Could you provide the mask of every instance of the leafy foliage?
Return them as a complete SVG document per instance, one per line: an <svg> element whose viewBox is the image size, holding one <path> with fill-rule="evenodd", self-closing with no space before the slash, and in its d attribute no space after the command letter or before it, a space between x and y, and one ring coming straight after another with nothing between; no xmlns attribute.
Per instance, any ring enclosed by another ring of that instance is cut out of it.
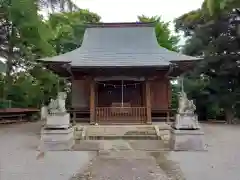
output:
<svg viewBox="0 0 240 180"><path fill-rule="evenodd" d="M6 77L4 95L5 98L8 97L8 91L11 87L12 83L12 76L13 70L17 68L20 63L19 62L24 60L27 56L28 52L31 51L34 55L43 53L44 54L49 55L53 53L52 48L47 41L50 33L44 33L48 31L47 28L40 18L37 13L37 6L34 0L22 0L16 1L6 0L2 0L0 5L1 10L0 23L1 23L0 30L0 40L1 44L0 49L0 56L6 58L7 62Z"/></svg>
<svg viewBox="0 0 240 180"><path fill-rule="evenodd" d="M164 22L164 21L160 19L162 18L157 16L151 17L147 17L143 15L142 16L138 16L138 20L141 22L155 22L155 27L156 37L159 44L161 46L168 49L173 51L177 51L179 50L178 43L180 39L179 36L175 35L173 35L169 27L169 22Z"/></svg>
<svg viewBox="0 0 240 180"><path fill-rule="evenodd" d="M60 12L58 11L65 12L72 12L80 9L78 7L73 1L74 0L38 0L38 4L40 8L41 9L45 10L49 10L49 11L54 13L55 12Z"/></svg>
<svg viewBox="0 0 240 180"><path fill-rule="evenodd" d="M9 101L13 107L40 107L41 104L46 104L52 96L53 99L59 90L63 89L63 88L69 92L69 83L64 79L62 79L45 68L35 60L44 57L66 52L74 49L80 45L84 32L83 23L88 23L97 22L101 19L98 15L85 10L74 12L52 14L47 22L42 20L38 13L38 3L34 0L21 0L17 1L3 0L0 7L2 13L0 15L0 57L4 57L6 59L7 69L6 75L2 74L0 77L0 107L9 107Z"/></svg>
<svg viewBox="0 0 240 180"><path fill-rule="evenodd" d="M188 39L183 51L190 55L195 55L203 57L204 59L201 63L200 62L191 76L194 77L191 83L192 88L189 93L198 95L200 99L203 95L208 99L208 106L223 108L225 111L227 120L231 123L234 115L234 110L236 113L236 106L240 98L239 94L240 90L239 86L240 70L239 62L240 58L240 38L238 34L238 28L240 21L238 21L239 15L232 7L232 4L240 2L235 0L230 2L224 1L224 6L222 5L223 1L216 3L205 1L200 9L185 14L176 20L176 29L184 32ZM200 75L204 76L208 81L208 82L201 91L195 91L200 88L194 86L194 82L198 79Z"/></svg>
<svg viewBox="0 0 240 180"><path fill-rule="evenodd" d="M55 49L58 55L59 54L65 53L80 47L83 37L85 29L84 23L96 23L100 21L100 16L87 10L81 10L81 11L66 13L62 13L52 14L47 22L51 28L54 34L50 42Z"/></svg>

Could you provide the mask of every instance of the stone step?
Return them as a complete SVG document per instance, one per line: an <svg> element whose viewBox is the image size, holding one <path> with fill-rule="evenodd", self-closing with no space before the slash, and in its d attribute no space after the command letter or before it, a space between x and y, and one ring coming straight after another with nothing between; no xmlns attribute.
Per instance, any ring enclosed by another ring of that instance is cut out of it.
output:
<svg viewBox="0 0 240 180"><path fill-rule="evenodd" d="M132 153L130 152L136 153L136 151L143 151L156 152L169 150L169 146L168 142L160 140L150 140L152 141L146 140L127 140L119 139L117 140L79 140L75 141L75 144L73 149L77 151L92 151L107 152L105 153L112 152L117 152L126 150L126 153Z"/></svg>
<svg viewBox="0 0 240 180"><path fill-rule="evenodd" d="M129 131L125 133L116 133L118 132L114 133L110 132L104 132L106 133L102 132L97 133L99 132L90 132L86 131L86 136L105 136L103 135L108 136L117 136L132 135L156 135L156 132L155 131L149 132L139 132Z"/></svg>
<svg viewBox="0 0 240 180"><path fill-rule="evenodd" d="M113 127L103 128L94 128L88 127L86 130L86 135L90 136L93 135L116 135L133 134L156 134L155 129L153 128L145 128L147 129L141 128L142 129L134 128L124 128L126 127L118 128Z"/></svg>
<svg viewBox="0 0 240 180"><path fill-rule="evenodd" d="M141 135L143 136L139 135L137 136L135 135L126 135L122 136L86 136L85 139L88 140L115 140L119 139L132 140L158 140L159 138L158 136L154 135Z"/></svg>
<svg viewBox="0 0 240 180"><path fill-rule="evenodd" d="M150 135L146 136L147 135L142 136L138 135L138 136L131 135L119 136L114 135L116 136L111 135L113 136L96 136L98 135L94 136L86 136L82 137L81 134L75 133L75 139L78 140L108 140L124 139L129 140L168 140L170 137L170 135L166 134L162 134L159 136L154 135Z"/></svg>
<svg viewBox="0 0 240 180"><path fill-rule="evenodd" d="M162 139L167 140L169 139L169 129L167 128L160 128L156 126L151 125L145 126L104 126L101 125L97 126L88 126L76 127L75 130L75 139L80 140L115 140L119 139L134 140L134 139L141 140L158 140Z"/></svg>

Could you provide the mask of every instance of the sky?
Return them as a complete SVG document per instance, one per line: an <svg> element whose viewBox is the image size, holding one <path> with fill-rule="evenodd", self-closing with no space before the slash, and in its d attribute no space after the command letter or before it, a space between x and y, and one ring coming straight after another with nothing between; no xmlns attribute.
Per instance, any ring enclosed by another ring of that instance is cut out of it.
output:
<svg viewBox="0 0 240 180"><path fill-rule="evenodd" d="M190 11L200 8L204 0L72 0L79 8L83 9L87 9L91 11L100 15L102 22L136 22L139 15L144 15L149 17L156 16L161 16L163 21L168 22L172 22L173 20ZM173 23L170 23L170 29L175 35L174 27ZM180 40L179 45L183 45L185 41L182 35Z"/></svg>
<svg viewBox="0 0 240 180"><path fill-rule="evenodd" d="M154 16L161 16L163 20L167 22L172 21L183 14L195 9L200 8L203 0L72 0L82 9L88 9L91 11L96 13L101 16L101 22L133 22L137 21L137 15ZM180 44L184 44L184 39L180 40ZM174 30L172 23L170 29Z"/></svg>
<svg viewBox="0 0 240 180"><path fill-rule="evenodd" d="M203 0L73 0L80 8L84 9L88 9L91 11L96 13L102 17L101 22L135 22L138 15L155 16L162 16L164 21L172 21L183 14L195 9L200 8Z"/></svg>

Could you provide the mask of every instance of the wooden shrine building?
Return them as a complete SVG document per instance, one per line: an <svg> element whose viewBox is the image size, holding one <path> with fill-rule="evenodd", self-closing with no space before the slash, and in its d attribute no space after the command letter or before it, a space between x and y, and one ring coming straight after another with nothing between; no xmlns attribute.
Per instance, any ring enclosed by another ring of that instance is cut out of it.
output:
<svg viewBox="0 0 240 180"><path fill-rule="evenodd" d="M135 123L138 124L151 123L153 113L164 113L169 114L171 102L171 94L170 77L174 77L179 75L189 67L196 58L173 52L159 46L155 33L155 28L153 23L101 23L95 24L87 25L81 47L70 52L53 57L42 59L48 68L62 76L71 77L72 85L72 112L76 112L74 118L79 115L86 113L90 123L95 124Z"/></svg>

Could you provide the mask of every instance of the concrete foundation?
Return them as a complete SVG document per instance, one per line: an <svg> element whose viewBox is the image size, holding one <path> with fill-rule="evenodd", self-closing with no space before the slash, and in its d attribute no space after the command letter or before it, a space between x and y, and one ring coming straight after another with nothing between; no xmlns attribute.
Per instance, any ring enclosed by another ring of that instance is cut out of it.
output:
<svg viewBox="0 0 240 180"><path fill-rule="evenodd" d="M198 121L198 116L195 114L186 114L188 113L181 114L177 113L179 114L176 114L175 118L175 122L173 124L173 128L176 129L180 129L184 130L189 129L200 129L200 127Z"/></svg>
<svg viewBox="0 0 240 180"><path fill-rule="evenodd" d="M68 113L61 113L59 114L52 114L47 116L47 117L46 125L44 125L48 128L68 128L70 123L70 114Z"/></svg>
<svg viewBox="0 0 240 180"><path fill-rule="evenodd" d="M75 142L74 139L74 128L72 127L70 127L66 129L49 129L44 127L41 132L41 140L39 148L41 150L47 151L62 150L71 150Z"/></svg>
<svg viewBox="0 0 240 180"><path fill-rule="evenodd" d="M71 150L75 142L74 139L74 129L70 124L70 115L67 113L54 113L56 114L51 114L47 116L46 126L42 128L41 133L41 140L40 144L39 149L44 151L63 150Z"/></svg>
<svg viewBox="0 0 240 180"><path fill-rule="evenodd" d="M205 150L204 136L204 132L200 130L179 130L173 129L171 130L170 145L171 149L175 151L201 151Z"/></svg>

